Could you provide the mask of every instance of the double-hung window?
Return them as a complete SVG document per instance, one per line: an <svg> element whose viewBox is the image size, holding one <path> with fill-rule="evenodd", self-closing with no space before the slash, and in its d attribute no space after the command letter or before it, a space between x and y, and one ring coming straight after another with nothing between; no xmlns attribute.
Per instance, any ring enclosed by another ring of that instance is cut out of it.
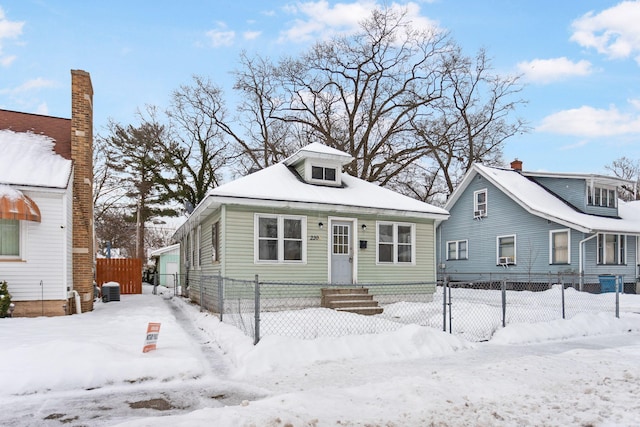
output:
<svg viewBox="0 0 640 427"><path fill-rule="evenodd" d="M410 264L415 262L415 225L404 223L377 222L377 263Z"/></svg>
<svg viewBox="0 0 640 427"><path fill-rule="evenodd" d="M0 219L0 258L18 258L20 255L20 224L18 220Z"/></svg>
<svg viewBox="0 0 640 427"><path fill-rule="evenodd" d="M610 264L621 265L626 263L625 235L613 234L598 234L597 241L598 250L597 255L597 264Z"/></svg>
<svg viewBox="0 0 640 427"><path fill-rule="evenodd" d="M464 260L468 259L468 240L461 240L457 241L447 241L447 260Z"/></svg>
<svg viewBox="0 0 640 427"><path fill-rule="evenodd" d="M550 264L570 264L570 229L565 229L563 230L550 230Z"/></svg>
<svg viewBox="0 0 640 427"><path fill-rule="evenodd" d="M487 189L483 189L474 192L474 218L479 218L487 216Z"/></svg>
<svg viewBox="0 0 640 427"><path fill-rule="evenodd" d="M255 262L290 263L298 263L306 261L306 218L299 216L255 214Z"/></svg>
<svg viewBox="0 0 640 427"><path fill-rule="evenodd" d="M506 235L504 236L497 236L497 264L502 265L510 265L516 263L516 235Z"/></svg>

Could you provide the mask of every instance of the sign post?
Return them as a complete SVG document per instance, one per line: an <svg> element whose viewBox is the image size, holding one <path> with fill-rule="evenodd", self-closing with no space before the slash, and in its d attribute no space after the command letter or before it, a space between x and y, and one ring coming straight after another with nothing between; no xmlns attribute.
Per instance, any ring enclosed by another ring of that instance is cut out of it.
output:
<svg viewBox="0 0 640 427"><path fill-rule="evenodd" d="M156 345L158 338L159 333L161 324L159 323L149 322L147 329L146 337L145 342L143 349L143 353L145 353L156 349Z"/></svg>

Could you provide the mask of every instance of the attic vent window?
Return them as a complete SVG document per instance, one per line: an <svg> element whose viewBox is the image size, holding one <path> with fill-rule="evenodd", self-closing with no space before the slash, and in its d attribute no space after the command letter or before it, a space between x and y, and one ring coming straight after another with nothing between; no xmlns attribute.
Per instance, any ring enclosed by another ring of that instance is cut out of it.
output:
<svg viewBox="0 0 640 427"><path fill-rule="evenodd" d="M321 180L335 182L336 180L336 168L329 168L317 166L312 166L312 179L317 180Z"/></svg>

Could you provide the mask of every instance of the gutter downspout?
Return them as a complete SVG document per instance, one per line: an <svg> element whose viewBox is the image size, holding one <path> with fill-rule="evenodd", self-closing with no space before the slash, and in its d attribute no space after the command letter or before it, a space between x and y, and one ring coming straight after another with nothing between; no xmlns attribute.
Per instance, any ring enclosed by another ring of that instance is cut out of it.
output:
<svg viewBox="0 0 640 427"><path fill-rule="evenodd" d="M76 310L76 314L80 314L82 313L81 308L81 304L80 297L79 293L75 290L71 291L73 292Z"/></svg>
<svg viewBox="0 0 640 427"><path fill-rule="evenodd" d="M583 289L583 278L584 274L583 267L583 255L584 253L583 248L585 243L595 237L597 237L598 233L596 233L591 236L580 241L579 244L579 289L582 293Z"/></svg>

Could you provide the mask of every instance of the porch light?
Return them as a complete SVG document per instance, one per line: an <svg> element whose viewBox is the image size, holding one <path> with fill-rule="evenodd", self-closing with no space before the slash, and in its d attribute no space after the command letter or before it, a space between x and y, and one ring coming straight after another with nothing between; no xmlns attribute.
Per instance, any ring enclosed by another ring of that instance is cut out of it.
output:
<svg viewBox="0 0 640 427"><path fill-rule="evenodd" d="M367 227L366 224L362 224L361 227L363 232L366 231Z"/></svg>
<svg viewBox="0 0 640 427"><path fill-rule="evenodd" d="M324 225L323 222L319 222L318 225L319 228L322 229L323 229Z"/></svg>

